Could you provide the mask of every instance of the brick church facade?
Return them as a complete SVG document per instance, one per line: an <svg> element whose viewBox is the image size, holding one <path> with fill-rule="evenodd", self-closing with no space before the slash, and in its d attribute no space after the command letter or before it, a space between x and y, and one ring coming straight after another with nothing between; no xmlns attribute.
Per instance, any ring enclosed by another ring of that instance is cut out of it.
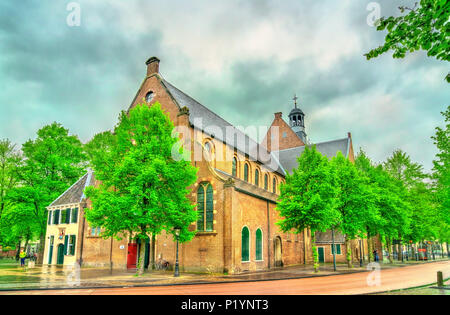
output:
<svg viewBox="0 0 450 315"><path fill-rule="evenodd" d="M280 186L284 182L286 174L292 171L308 142L304 122L304 114L295 101L295 108L288 114L289 122L284 121L282 113L277 113L262 143L258 143L204 106L165 80L159 73L159 60L153 56L147 62L147 74L128 110L139 104L146 103L150 106L156 102L160 103L163 109L181 132L182 139L192 152L192 164L198 168L198 181L191 189L190 199L200 213L199 220L193 223L190 228L197 231L195 237L188 243L180 244L179 251L180 269L186 271L239 273L249 271L265 270L276 267L312 263L311 248L311 232L306 229L301 234L283 233L276 224L280 219L276 209ZM83 190L88 185L95 185L95 174L89 172L80 183L74 185L49 207L49 222L44 263L53 264L72 264L76 262L84 266L110 266L114 268L127 268L127 259L129 264L130 241L126 236L122 241L101 239L101 228L90 227L84 217L84 210L91 203L84 197ZM141 245L146 247L146 265L159 260L166 260L173 266L175 262L176 244L170 235L164 233ZM340 151L353 162L354 158L351 134L344 138L316 144L318 151L330 158ZM317 236L319 255L324 263L332 261L329 233L322 233ZM367 256L367 241L352 241L352 259L358 262L361 253ZM337 248L337 261L345 262L344 236L336 234ZM77 208L78 219L61 222L61 211ZM74 237L65 237L69 231ZM56 257L49 259L50 252ZM55 221L55 211L59 212ZM200 159L196 157L200 151Z"/></svg>

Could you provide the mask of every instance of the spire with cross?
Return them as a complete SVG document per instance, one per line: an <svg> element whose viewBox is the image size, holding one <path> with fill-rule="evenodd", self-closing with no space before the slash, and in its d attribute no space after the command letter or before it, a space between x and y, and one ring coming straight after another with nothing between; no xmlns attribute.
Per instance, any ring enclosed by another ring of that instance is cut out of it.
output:
<svg viewBox="0 0 450 315"><path fill-rule="evenodd" d="M297 107L297 102L298 98L296 94L294 94L294 98L293 98L295 106L296 109Z"/></svg>

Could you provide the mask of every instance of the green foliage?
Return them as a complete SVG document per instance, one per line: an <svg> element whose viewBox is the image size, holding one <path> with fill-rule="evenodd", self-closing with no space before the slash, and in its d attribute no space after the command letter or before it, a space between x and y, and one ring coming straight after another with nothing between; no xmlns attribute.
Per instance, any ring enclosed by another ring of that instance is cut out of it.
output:
<svg viewBox="0 0 450 315"><path fill-rule="evenodd" d="M46 232L47 212L46 207L75 182L81 176L84 171L86 158L80 141L77 136L69 135L69 131L57 123L53 123L44 127L37 132L37 138L34 140L29 140L23 144L22 149L24 160L17 169L18 177L20 185L11 190L8 195L9 200L16 205L14 208L20 211L28 211L32 214L34 222L39 226L39 235L42 242Z"/></svg>
<svg viewBox="0 0 450 315"><path fill-rule="evenodd" d="M173 124L158 103L149 108L147 105L138 105L130 111L129 115L122 113L120 119L113 136L104 134L93 139L94 142L102 142L107 150L99 150L95 153L89 152L94 158L92 162L96 178L102 182L98 187L89 187L86 192L87 196L92 200L92 209L86 210L86 217L91 225L103 227L103 237L121 237L128 232L143 240L151 234L155 235L164 231L173 234L175 226L181 228L180 242L189 241L195 233L188 230L189 225L197 220L197 213L187 197L189 192L187 188L196 181L196 169L187 161L177 161L172 158L171 150L179 139L172 137Z"/></svg>
<svg viewBox="0 0 450 315"><path fill-rule="evenodd" d="M336 227L345 235L347 239L354 239L358 236L363 237L368 224L367 220L372 218L375 205L373 194L369 186L369 181L367 177L363 175L351 161L344 156L339 152L331 161L331 166L333 167L337 180L336 182L338 191L336 198L336 208L340 215L341 221Z"/></svg>
<svg viewBox="0 0 450 315"><path fill-rule="evenodd" d="M421 50L427 51L428 56L441 60L450 61L450 47L449 42L450 24L449 20L450 14L450 2L446 0L420 0L420 6L412 8L400 7L400 11L407 14L396 17L381 18L377 23L377 31L387 31L384 44L372 50L365 55L368 60L376 57L392 49L394 58L404 58L406 53ZM446 78L450 83L450 74Z"/></svg>
<svg viewBox="0 0 450 315"><path fill-rule="evenodd" d="M437 147L438 151L436 158L433 162L434 166L432 176L434 180L434 188L437 206L436 212L440 223L438 230L439 238L447 242L450 242L450 106L448 106L446 111L442 113L445 120L445 129L437 126L435 136L432 138Z"/></svg>
<svg viewBox="0 0 450 315"><path fill-rule="evenodd" d="M287 232L293 229L298 233L307 228L311 229L311 233L318 231L324 231L340 222L340 215L335 206L336 201L337 189L336 175L327 158L321 155L314 146L311 148L305 147L305 151L298 159L298 168L293 170L292 175L286 175L286 183L281 186L281 192L277 209L283 219L277 223L283 231Z"/></svg>

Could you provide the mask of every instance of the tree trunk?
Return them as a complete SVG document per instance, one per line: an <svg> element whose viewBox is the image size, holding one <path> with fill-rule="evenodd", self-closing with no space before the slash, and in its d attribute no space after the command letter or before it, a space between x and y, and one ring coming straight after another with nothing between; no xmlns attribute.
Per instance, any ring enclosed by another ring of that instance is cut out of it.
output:
<svg viewBox="0 0 450 315"><path fill-rule="evenodd" d="M312 250L313 262L314 272L316 273L320 272L319 271L318 255L315 242L315 232L311 231L311 238Z"/></svg>
<svg viewBox="0 0 450 315"><path fill-rule="evenodd" d="M19 240L16 252L16 260L17 262L20 258L19 254L20 256L21 244L21 240L19 237Z"/></svg>
<svg viewBox="0 0 450 315"><path fill-rule="evenodd" d="M371 247L371 241L369 235L367 239L368 240L367 243L368 249L367 247L368 255L368 263L372 262L371 261L372 250Z"/></svg>
<svg viewBox="0 0 450 315"><path fill-rule="evenodd" d="M43 263L44 254L45 244L45 234L41 234L40 237L39 248L37 258L37 263L38 265L42 265Z"/></svg>
<svg viewBox="0 0 450 315"><path fill-rule="evenodd" d="M151 260L152 270L156 269L155 268L155 264L156 250L156 237L154 233L152 233L151 242Z"/></svg>
<svg viewBox="0 0 450 315"><path fill-rule="evenodd" d="M391 242L390 238L387 238L386 240L388 252L389 262L392 264L393 263L392 254Z"/></svg>
<svg viewBox="0 0 450 315"><path fill-rule="evenodd" d="M352 268L352 253L349 240L346 238L345 242L346 250L346 256L348 267L348 268Z"/></svg>
<svg viewBox="0 0 450 315"><path fill-rule="evenodd" d="M145 267L145 249L146 245L145 243L145 239L141 239L140 242L139 257L138 261L137 272L139 276L143 275Z"/></svg>

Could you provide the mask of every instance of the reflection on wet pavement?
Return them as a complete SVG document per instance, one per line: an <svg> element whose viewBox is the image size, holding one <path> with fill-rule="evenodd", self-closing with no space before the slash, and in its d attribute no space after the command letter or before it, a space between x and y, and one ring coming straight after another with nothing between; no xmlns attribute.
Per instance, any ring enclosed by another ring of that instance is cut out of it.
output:
<svg viewBox="0 0 450 315"><path fill-rule="evenodd" d="M332 265L323 265L319 274L314 274L312 267L303 265L270 270L270 271L249 272L235 275L212 274L182 273L180 277L174 279L172 271L154 271L146 272L143 276L137 277L134 270L127 271L123 270L112 270L109 268L76 268L72 266L44 266L31 269L26 268L22 268L14 261L7 262L0 260L0 291L8 290L31 289L79 288L120 287L175 284L241 281L268 280L297 278L335 274ZM365 267L355 267L350 269L343 265L338 265L338 273L350 273L366 271ZM381 268L392 268L392 265L382 265Z"/></svg>

